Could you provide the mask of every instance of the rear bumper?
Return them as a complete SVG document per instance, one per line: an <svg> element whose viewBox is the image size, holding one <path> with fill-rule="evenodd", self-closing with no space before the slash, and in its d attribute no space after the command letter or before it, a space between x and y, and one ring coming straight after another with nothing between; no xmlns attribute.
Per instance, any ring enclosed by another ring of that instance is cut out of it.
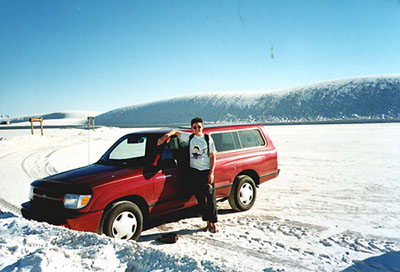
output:
<svg viewBox="0 0 400 272"><path fill-rule="evenodd" d="M85 213L81 213L68 211L59 211L38 209L32 206L30 202L22 203L21 212L24 218L41 222L46 222L54 225L58 225L66 227L74 230L92 232L97 233L102 232L99 229L100 222L103 212L103 210Z"/></svg>

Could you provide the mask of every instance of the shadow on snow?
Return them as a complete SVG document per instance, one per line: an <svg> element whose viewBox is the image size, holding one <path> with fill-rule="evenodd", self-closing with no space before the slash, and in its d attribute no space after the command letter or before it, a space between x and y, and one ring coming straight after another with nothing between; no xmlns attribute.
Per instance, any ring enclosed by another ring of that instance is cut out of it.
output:
<svg viewBox="0 0 400 272"><path fill-rule="evenodd" d="M354 265L342 271L343 272L354 272L363 271L373 272L400 271L400 251L395 251L393 252L389 252L379 256L369 258L362 261L356 261Z"/></svg>

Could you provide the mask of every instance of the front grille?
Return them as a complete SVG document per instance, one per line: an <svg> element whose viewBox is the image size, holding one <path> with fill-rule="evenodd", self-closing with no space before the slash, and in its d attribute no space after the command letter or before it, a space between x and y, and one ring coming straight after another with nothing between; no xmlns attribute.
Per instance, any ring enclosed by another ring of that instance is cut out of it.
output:
<svg viewBox="0 0 400 272"><path fill-rule="evenodd" d="M39 207L42 209L47 209L51 210L58 209L62 209L63 205L64 193L53 191L48 189L38 188L34 188L33 191L33 199L31 202L35 207Z"/></svg>

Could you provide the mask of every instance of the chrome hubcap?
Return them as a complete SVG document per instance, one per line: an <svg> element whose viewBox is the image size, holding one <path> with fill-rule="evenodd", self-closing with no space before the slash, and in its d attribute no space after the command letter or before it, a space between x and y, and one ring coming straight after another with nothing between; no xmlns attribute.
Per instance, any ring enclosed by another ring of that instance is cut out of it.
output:
<svg viewBox="0 0 400 272"><path fill-rule="evenodd" d="M243 205L247 205L251 203L253 199L254 195L254 190L252 186L248 183L244 183L241 187L239 193L239 197L240 201Z"/></svg>
<svg viewBox="0 0 400 272"><path fill-rule="evenodd" d="M137 227L137 221L135 216L132 212L128 211L127 211L120 213L114 220L112 227L112 232L114 237L120 239L124 240L128 240L133 237Z"/></svg>

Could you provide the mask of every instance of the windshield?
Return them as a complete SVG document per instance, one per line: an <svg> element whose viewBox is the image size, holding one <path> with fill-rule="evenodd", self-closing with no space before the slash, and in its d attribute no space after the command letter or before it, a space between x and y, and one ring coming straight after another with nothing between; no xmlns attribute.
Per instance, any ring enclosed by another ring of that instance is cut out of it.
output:
<svg viewBox="0 0 400 272"><path fill-rule="evenodd" d="M107 163L128 164L141 161L146 157L146 153L148 140L148 137L144 135L126 135L119 140L104 154L100 160L100 162Z"/></svg>
<svg viewBox="0 0 400 272"><path fill-rule="evenodd" d="M147 137L142 137L135 141L130 141L129 137L127 138L122 141L110 152L109 157L110 160L123 160L143 157L145 156L146 148Z"/></svg>

